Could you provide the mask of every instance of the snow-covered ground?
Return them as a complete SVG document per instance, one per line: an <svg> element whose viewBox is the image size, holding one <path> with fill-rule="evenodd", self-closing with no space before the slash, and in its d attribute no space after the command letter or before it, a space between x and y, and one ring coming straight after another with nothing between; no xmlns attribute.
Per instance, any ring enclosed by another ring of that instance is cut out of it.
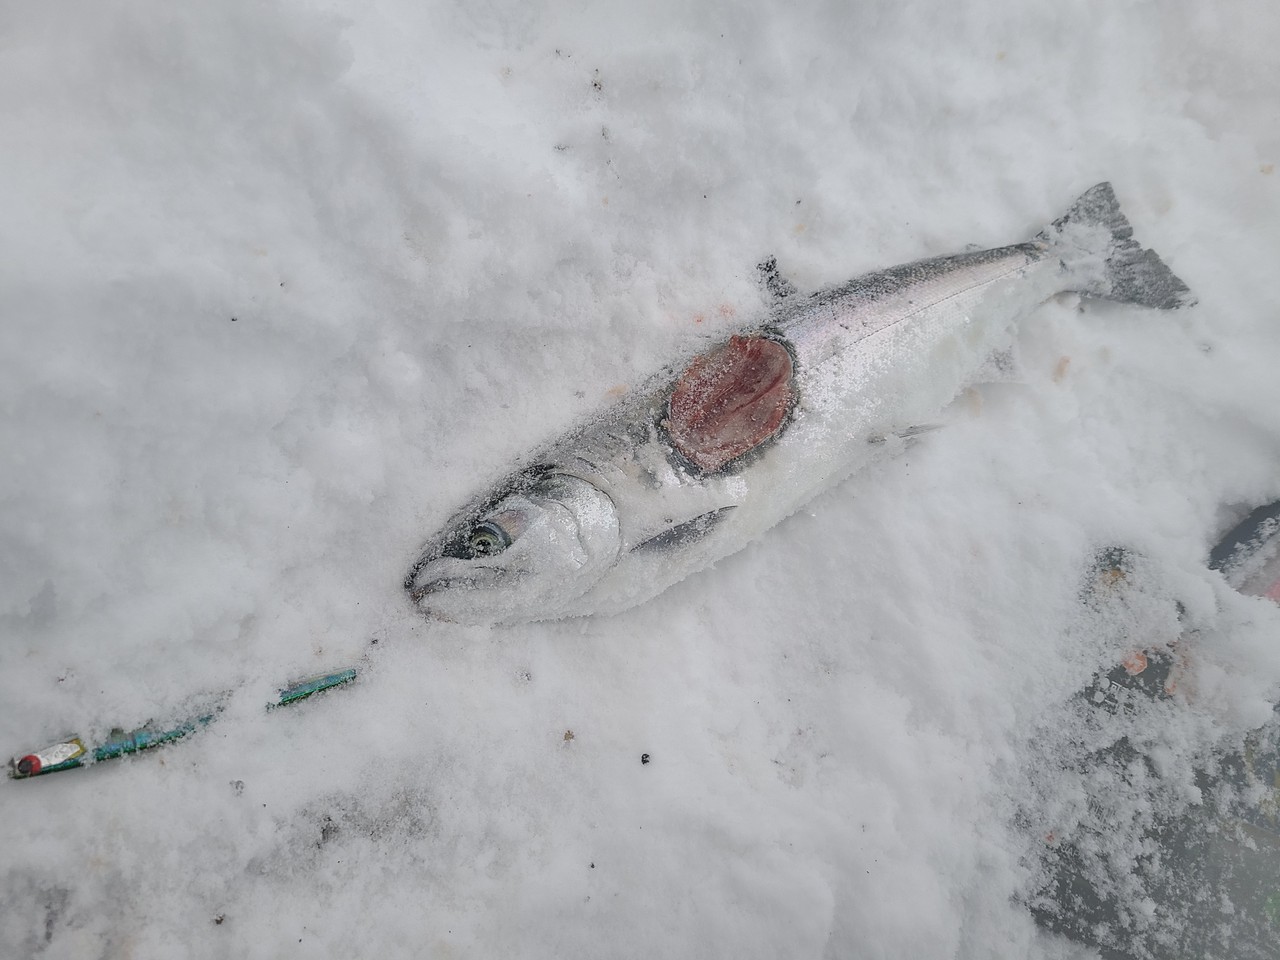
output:
<svg viewBox="0 0 1280 960"><path fill-rule="evenodd" d="M1280 689L1280 609L1233 593L1203 565L1208 545L1252 505L1280 497L1280 318L1274 285L1280 254L1280 9L1268 0L1121 2L607 3L68 3L0 6L0 748L9 753L181 714L200 696L232 691L218 723L186 743L119 763L0 786L0 955L16 957L1059 958L1096 955L1035 927L1025 902L1040 885L1045 836L1067 834L1086 812L1073 756L1071 695L1136 644L1178 632L1171 597L1197 630L1192 682L1133 722L1166 774L1148 790L1111 796L1134 822L1197 802L1191 765L1266 720ZM1021 324L1013 379L966 392L912 451L833 490L743 552L622 616L489 630L428 623L413 614L399 584L420 543L461 502L526 449L601 406L675 352L724 334L763 308L754 265L771 254L803 290L918 257L1025 240L1098 179L1111 179L1136 230L1200 296L1200 306L1174 315L1060 299ZM1090 555L1116 542L1149 558L1143 599L1098 619L1077 598ZM261 709L282 682L366 659L359 684L269 716Z"/></svg>

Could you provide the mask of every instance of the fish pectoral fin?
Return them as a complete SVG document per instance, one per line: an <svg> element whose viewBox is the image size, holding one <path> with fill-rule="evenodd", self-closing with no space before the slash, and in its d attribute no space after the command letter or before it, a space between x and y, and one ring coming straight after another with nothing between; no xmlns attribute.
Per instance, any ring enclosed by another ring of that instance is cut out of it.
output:
<svg viewBox="0 0 1280 960"><path fill-rule="evenodd" d="M632 552L667 549L665 548L688 545L704 538L734 509L735 505L729 505L700 515L691 519L672 526L645 540L632 548Z"/></svg>
<svg viewBox="0 0 1280 960"><path fill-rule="evenodd" d="M776 256L771 255L756 265L759 283L772 302L775 306L796 293L797 289L796 285L782 275L778 267Z"/></svg>

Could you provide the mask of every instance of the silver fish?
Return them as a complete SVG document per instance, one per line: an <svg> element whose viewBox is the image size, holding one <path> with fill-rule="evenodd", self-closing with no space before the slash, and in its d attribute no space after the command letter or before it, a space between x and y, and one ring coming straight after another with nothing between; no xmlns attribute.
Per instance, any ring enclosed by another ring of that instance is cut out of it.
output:
<svg viewBox="0 0 1280 960"><path fill-rule="evenodd" d="M1027 243L914 262L866 275L799 300L790 300L710 350L667 367L615 405L523 461L529 463L465 506L424 547L404 582L414 604L432 618L468 623L509 623L618 611L647 600L686 576L734 552L936 416L973 378L988 356L1011 343L1013 323L1050 297L1063 291L1166 310L1194 303L1188 289L1153 252L1139 247L1108 183L1086 191L1067 213Z"/></svg>

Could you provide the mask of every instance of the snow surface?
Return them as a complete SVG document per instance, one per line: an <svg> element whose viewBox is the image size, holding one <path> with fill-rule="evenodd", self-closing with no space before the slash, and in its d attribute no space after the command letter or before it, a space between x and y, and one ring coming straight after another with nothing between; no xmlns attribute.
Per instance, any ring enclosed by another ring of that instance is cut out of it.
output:
<svg viewBox="0 0 1280 960"><path fill-rule="evenodd" d="M1027 909L1047 835L1084 817L1068 698L1144 639L1177 633L1173 596L1198 631L1193 685L1134 721L1167 775L1148 789L1111 795L1133 823L1198 802L1190 765L1266 720L1280 691L1280 609L1233 593L1203 565L1208 546L1252 506L1280 496L1279 129L1280 9L1267 0L1112 2L609 3L63 3L0 6L0 303L0 746L17 754L64 736L181 715L197 695L233 690L218 723L191 741L127 761L0 786L0 954L16 957L735 957L1090 957L1094 952L1036 928ZM587 414L697 338L723 335L763 306L753 266L771 254L804 291L917 257L1024 240L1099 179L1112 179L1140 240L1158 250L1201 300L1179 315L1060 299L1021 325L1012 379L968 391L910 453L836 488L739 555L621 616L491 630L426 623L412 613L399 584L422 539L515 456ZM1113 542L1139 549L1152 566L1139 602L1100 618L1077 600L1089 556ZM261 708L284 681L368 658L358 685L268 716Z"/></svg>

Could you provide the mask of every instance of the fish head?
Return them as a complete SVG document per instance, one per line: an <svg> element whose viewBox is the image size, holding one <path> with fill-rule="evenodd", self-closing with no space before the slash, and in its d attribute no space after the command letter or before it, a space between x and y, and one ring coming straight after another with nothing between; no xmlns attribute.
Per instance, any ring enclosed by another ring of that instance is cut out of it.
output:
<svg viewBox="0 0 1280 960"><path fill-rule="evenodd" d="M416 606L430 618L469 624L497 624L557 618L568 614L568 606L601 579L619 557L621 539L616 508L610 497L590 482L566 473L537 470L518 475L460 511L424 548L406 578L405 587Z"/></svg>

